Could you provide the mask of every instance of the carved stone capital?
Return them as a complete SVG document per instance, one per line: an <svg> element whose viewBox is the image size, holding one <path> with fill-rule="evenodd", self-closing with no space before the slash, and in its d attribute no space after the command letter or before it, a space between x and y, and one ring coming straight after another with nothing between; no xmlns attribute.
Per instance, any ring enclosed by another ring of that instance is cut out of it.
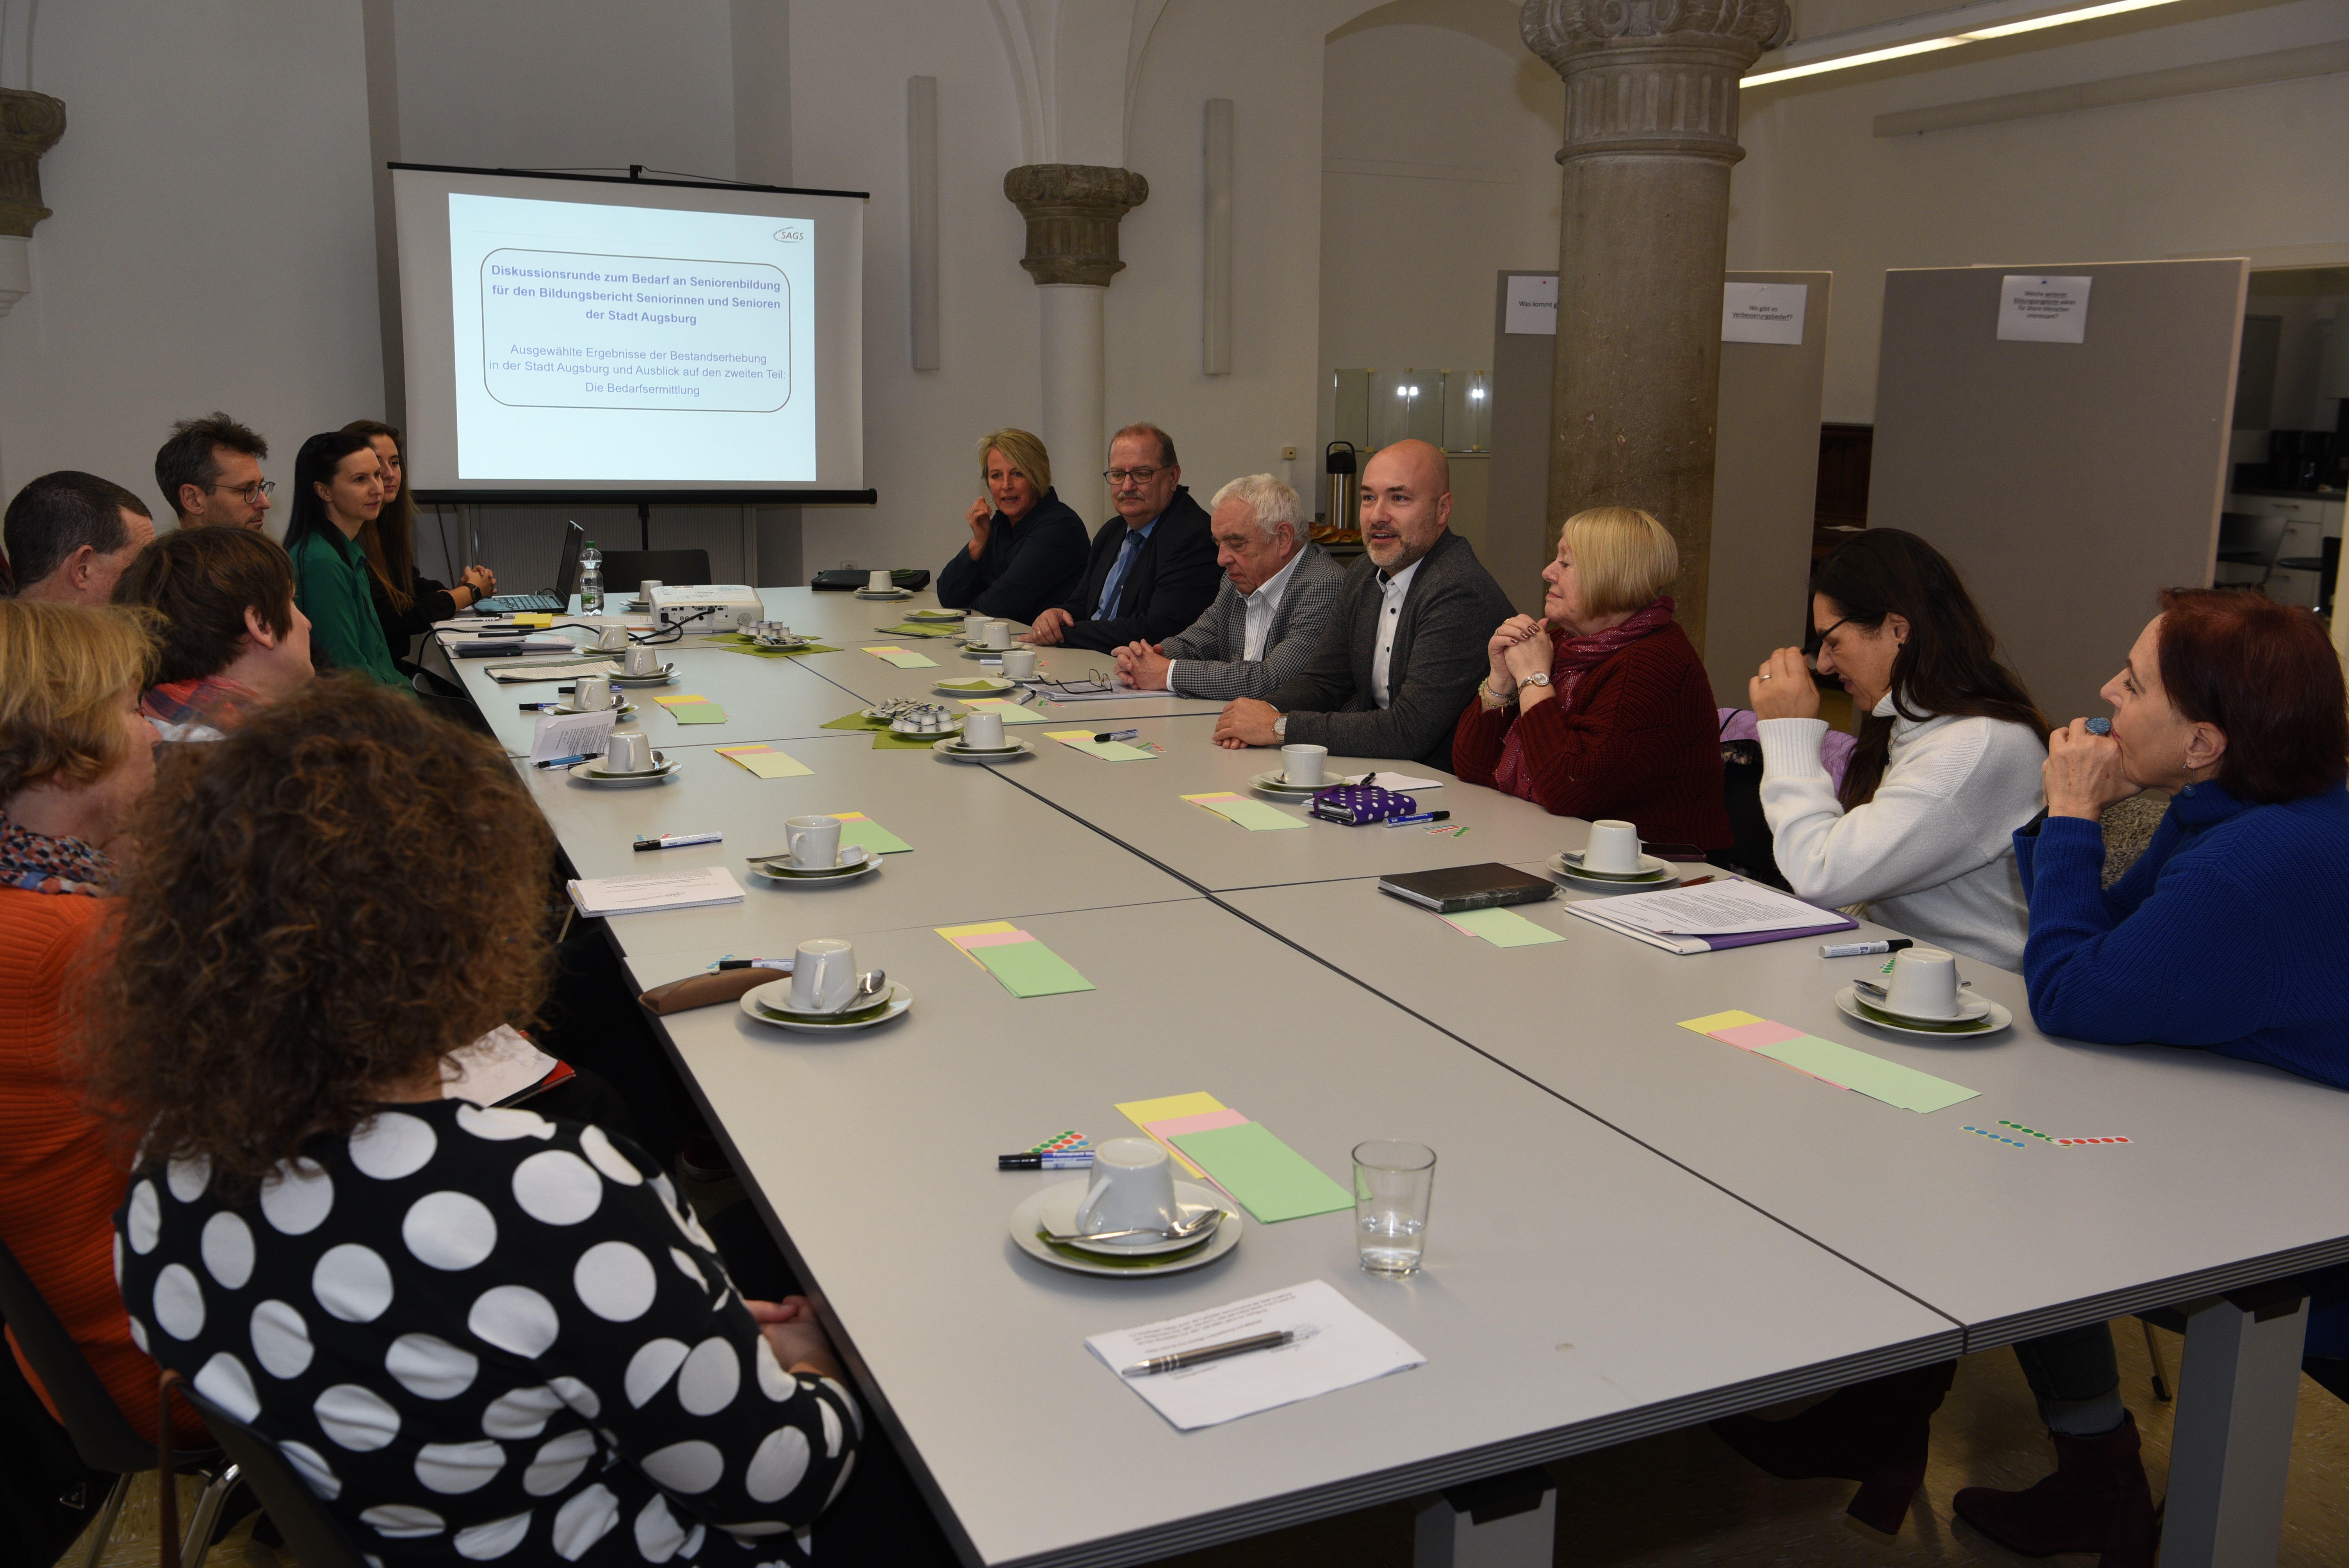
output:
<svg viewBox="0 0 2349 1568"><path fill-rule="evenodd" d="M65 105L59 99L26 89L0 89L0 236L29 237L37 222L52 214L42 202L38 174L39 159L62 137L67 124Z"/></svg>
<svg viewBox="0 0 2349 1568"><path fill-rule="evenodd" d="M1072 284L1105 286L1124 265L1118 253L1118 225L1126 211L1148 200L1148 183L1143 176L1121 168L1067 164L1040 164L1015 168L1004 177L1004 192L1027 220L1027 251L1019 263L1039 284Z"/></svg>
<svg viewBox="0 0 2349 1568"><path fill-rule="evenodd" d="M1732 164L1744 155L1737 139L1739 78L1760 54L1784 41L1792 26L1788 0L1524 0L1520 31L1528 47L1559 73L1567 88L1567 134L1558 159L1645 153L1707 158Z"/></svg>

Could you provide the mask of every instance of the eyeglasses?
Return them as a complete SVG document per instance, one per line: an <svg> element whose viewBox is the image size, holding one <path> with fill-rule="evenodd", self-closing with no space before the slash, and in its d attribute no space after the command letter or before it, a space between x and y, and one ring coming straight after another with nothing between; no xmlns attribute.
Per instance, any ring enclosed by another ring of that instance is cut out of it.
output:
<svg viewBox="0 0 2349 1568"><path fill-rule="evenodd" d="M226 490L237 496L250 505L260 506L266 498L273 496L277 486L275 482L264 480L240 487L232 487L217 484L207 487L211 490Z"/></svg>
<svg viewBox="0 0 2349 1568"><path fill-rule="evenodd" d="M1159 468L1152 467L1125 469L1112 468L1103 471L1102 477L1115 486L1122 486L1130 480L1137 484L1146 484L1154 478L1156 474L1164 470Z"/></svg>

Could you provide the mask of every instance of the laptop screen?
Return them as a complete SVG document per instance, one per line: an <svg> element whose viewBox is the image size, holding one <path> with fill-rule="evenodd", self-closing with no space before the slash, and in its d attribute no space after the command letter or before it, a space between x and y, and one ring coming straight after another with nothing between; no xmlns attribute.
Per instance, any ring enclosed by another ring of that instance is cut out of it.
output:
<svg viewBox="0 0 2349 1568"><path fill-rule="evenodd" d="M568 523L553 585L548 591L550 595L567 604L570 596L575 592L577 568L585 539L584 529L574 520Z"/></svg>

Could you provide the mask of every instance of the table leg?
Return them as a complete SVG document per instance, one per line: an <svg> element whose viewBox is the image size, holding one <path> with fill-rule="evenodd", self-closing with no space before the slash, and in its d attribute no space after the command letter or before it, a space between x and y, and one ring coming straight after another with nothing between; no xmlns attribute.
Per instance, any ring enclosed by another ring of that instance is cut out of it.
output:
<svg viewBox="0 0 2349 1568"><path fill-rule="evenodd" d="M2188 1326L2178 1385L2161 1556L2164 1568L2222 1568L2274 1563L2278 1554L2307 1313L2305 1296L2289 1290L2282 1294L2240 1292L2183 1305Z"/></svg>
<svg viewBox="0 0 2349 1568"><path fill-rule="evenodd" d="M1557 1488L1546 1470L1537 1467L1449 1488L1425 1504L1418 1514L1413 1568L1550 1568L1554 1556Z"/></svg>

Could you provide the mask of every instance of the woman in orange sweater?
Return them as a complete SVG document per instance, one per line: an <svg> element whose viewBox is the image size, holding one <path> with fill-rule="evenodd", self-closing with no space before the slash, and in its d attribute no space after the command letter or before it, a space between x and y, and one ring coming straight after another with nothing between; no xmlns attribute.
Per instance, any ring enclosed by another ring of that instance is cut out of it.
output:
<svg viewBox="0 0 2349 1568"><path fill-rule="evenodd" d="M157 1430L157 1369L135 1341L116 1286L111 1216L127 1186L127 1174L110 1158L109 1130L88 1110L72 1063L75 1026L101 948L115 865L107 850L152 780L154 733L139 708L153 655L150 637L129 612L110 608L0 600L0 1234L138 1431ZM209 1441L191 1412L179 1407L173 1425L183 1446ZM11 1336L10 1344L29 1382L56 1410Z"/></svg>

